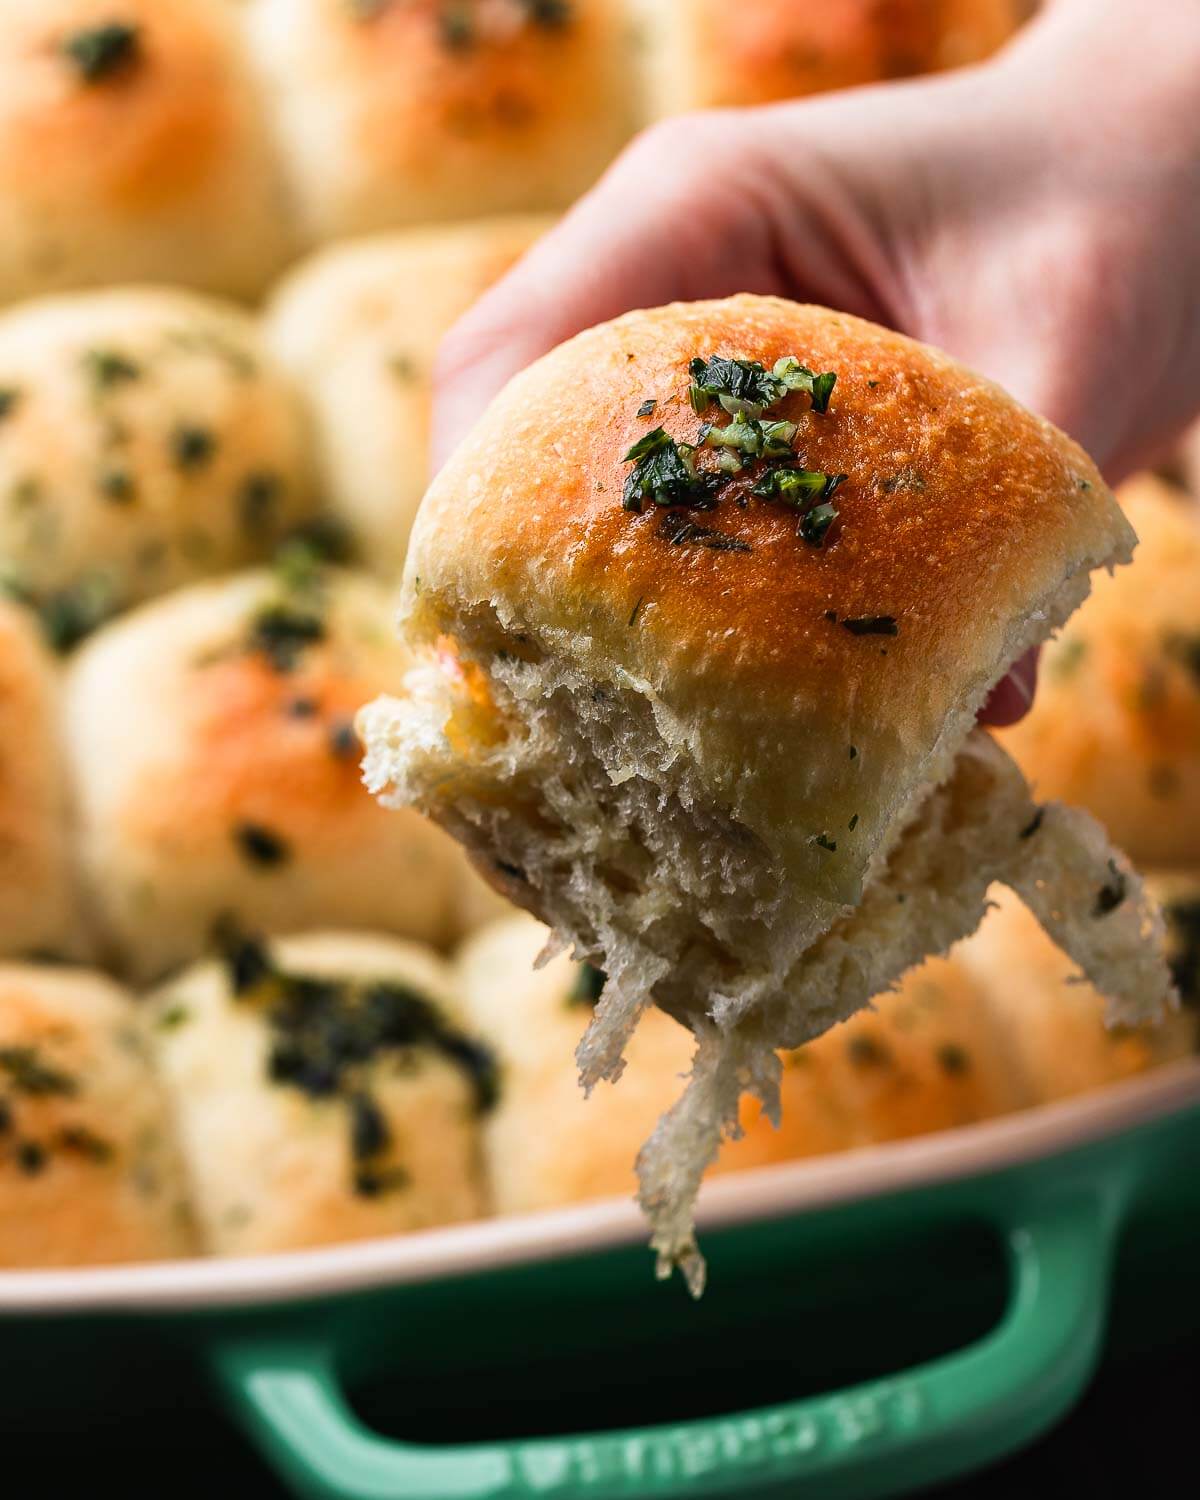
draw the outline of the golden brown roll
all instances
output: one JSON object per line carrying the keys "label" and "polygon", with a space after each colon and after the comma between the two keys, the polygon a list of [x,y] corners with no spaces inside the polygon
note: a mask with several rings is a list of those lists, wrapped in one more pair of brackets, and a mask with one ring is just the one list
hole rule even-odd
{"label": "golden brown roll", "polygon": [[322,487],[336,513],[357,538],[364,557],[376,571],[396,573],[402,565],[413,518],[427,482],[431,373],[438,342],[461,313],[514,263],[551,222],[545,217],[515,217],[381,236],[327,249],[300,266],[283,284],[272,302],[266,325],[266,341],[307,395],[316,431]]}
{"label": "golden brown roll", "polygon": [[999,48],[1029,14],[1027,0],[828,0],[816,5],[790,0],[740,0],[735,13],[721,0],[635,0],[648,53],[652,113],[670,114],[696,108],[758,105],[827,91],[939,71],[980,61]]}
{"label": "golden brown roll", "polygon": [[393,638],[389,594],[369,579],[302,564],[201,584],[150,604],[99,631],[69,666],[66,688],[67,727],[85,873],[102,936],[122,971],[149,980],[204,953],[217,919],[230,913],[254,927],[281,933],[325,922],[441,941],[450,935],[457,866],[447,839],[415,814],[394,820],[373,803],[360,784],[355,710],[407,666],[408,656]]}
{"label": "golden brown roll", "polygon": [[54,663],[41,642],[32,615],[0,595],[0,955],[9,957],[45,953],[76,956],[84,946],[71,869],[65,775],[59,719],[59,688]]}
{"label": "golden brown roll", "polygon": [[[724,1145],[713,1171],[724,1172],[933,1133],[1001,1116],[1035,1103],[1035,1096],[1019,1062],[1010,1027],[987,1003],[979,985],[954,957],[929,960],[906,976],[897,992],[878,996],[870,1011],[860,1013],[807,1046],[783,1055],[780,1128],[774,1128],[753,1099],[743,1105],[744,1137]],[[1102,1031],[1102,1013],[1095,1022]]]}
{"label": "golden brown roll", "polygon": [[1044,651],[1039,692],[1030,716],[1000,737],[1041,795],[1069,800],[1089,809],[1134,859],[1151,866],[1200,867],[1200,517],[1172,487],[1148,475],[1122,488],[1120,498],[1140,541],[1133,566],[1097,580],[1091,600]]}
{"label": "golden brown roll", "polygon": [[487,925],[461,948],[457,968],[459,988],[468,1024],[494,1051],[503,1081],[498,1103],[484,1126],[484,1141],[492,1206],[500,1214],[530,1211],[610,1196],[632,1197],[636,1189],[634,1164],[639,1149],[679,1090],[679,1080],[689,1069],[693,1044],[687,1031],[659,1010],[650,1013],[630,1045],[627,1069],[618,1086],[603,1084],[586,1099],[579,1083],[573,1055],[591,1017],[599,991],[595,973],[560,954],[538,971],[533,966],[550,935],[547,929],[523,913]]}
{"label": "golden brown roll", "polygon": [[0,966],[0,1268],[26,1268],[109,1264],[184,1256],[194,1250],[194,1236],[179,1158],[163,1095],[153,1071],[143,1021],[130,995],[102,975],[87,970],[10,964]]}
{"label": "golden brown roll", "polygon": [[312,242],[388,228],[504,212],[563,208],[595,180],[631,131],[633,94],[627,24],[619,0],[334,0],[260,0],[249,16],[256,56],[272,103],[304,232]]}
{"label": "golden brown roll", "polygon": [[218,1255],[266,1253],[387,1235],[471,1219],[484,1212],[478,1121],[494,1101],[497,1080],[491,1055],[462,1030],[449,971],[431,951],[381,936],[327,932],[266,943],[229,936],[222,960],[202,963],[172,980],[152,1000],[159,1064],[175,1110],[204,1245]]}
{"label": "golden brown roll", "polygon": [[235,11],[222,0],[0,0],[0,302],[52,290],[143,279],[171,282],[244,298],[260,291],[285,260],[289,242],[280,171],[245,57]]}
{"label": "golden brown roll", "polygon": [[196,578],[266,557],[284,533],[311,514],[315,503],[306,430],[299,399],[265,352],[250,316],[222,302],[162,289],[131,288],[42,299],[0,315],[0,492],[9,498],[0,511],[0,552],[9,581],[41,607],[50,638],[66,647],[105,613]]}
{"label": "golden brown roll", "polygon": [[1153,1026],[1106,1028],[1104,1000],[1090,984],[1080,982],[1078,968],[1051,942],[1028,911],[1008,893],[998,888],[994,894],[997,905],[976,933],[956,950],[956,957],[982,991],[1005,1035],[1030,1091],[1031,1102],[1046,1103],[1084,1093],[1193,1053],[1196,1040],[1196,1011],[1185,1008]]}
{"label": "golden brown roll", "polygon": [[449,829],[501,887],[609,976],[580,1057],[587,1082],[617,1075],[627,1039],[651,1001],[690,1024],[701,1042],[688,1093],[642,1158],[643,1199],[656,1221],[656,1241],[694,1270],[686,1207],[745,1086],[771,1101],[779,1079],[775,1051],[807,1042],[978,925],[992,881],[1009,883],[1112,998],[1114,1020],[1153,1014],[1171,994],[1154,915],[1134,874],[1087,816],[1059,806],[1038,810],[1016,765],[974,726],[981,703],[1016,659],[1060,625],[1088,593],[1090,570],[1128,561],[1135,537],[1093,465],[1073,442],[944,355],[848,315],[749,296],[631,313],[569,341],[510,382],[435,480],[418,515],[407,566],[400,625],[419,661],[399,691],[362,714],[368,784],[392,806],[416,806]]}

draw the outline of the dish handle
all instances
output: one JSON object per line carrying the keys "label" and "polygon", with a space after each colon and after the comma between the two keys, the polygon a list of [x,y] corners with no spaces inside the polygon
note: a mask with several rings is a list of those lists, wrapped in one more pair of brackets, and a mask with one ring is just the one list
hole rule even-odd
{"label": "dish handle", "polygon": [[668,1500],[705,1494],[818,1494],[822,1500],[862,1500],[901,1493],[970,1471],[1025,1444],[1063,1415],[1089,1381],[1099,1356],[1106,1314],[1110,1252],[1116,1216],[1111,1196],[1094,1190],[1013,1211],[1005,1224],[1010,1280],[1007,1308],[999,1325],[975,1344],[904,1373],[838,1392],[742,1414],[632,1431],[441,1448],[403,1444],[372,1433],[351,1409],[340,1386],[331,1349],[286,1336],[222,1340],[211,1351],[216,1376],[236,1417],[294,1493],[308,1500],[576,1500]]}

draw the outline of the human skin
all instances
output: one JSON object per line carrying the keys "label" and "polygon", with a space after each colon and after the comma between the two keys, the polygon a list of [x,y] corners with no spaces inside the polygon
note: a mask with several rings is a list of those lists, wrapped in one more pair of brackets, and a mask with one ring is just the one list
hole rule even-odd
{"label": "human skin", "polygon": [[[988,64],[933,78],[871,87],[751,110],[712,111],[664,121],[639,137],[598,184],[446,337],[437,362],[433,455],[438,466],[509,376],[580,330],[633,308],[751,291],[825,304],[884,323],[942,348],[993,379],[1083,443],[1113,484],[1162,455],[1200,408],[1200,119],[1194,82],[1200,75],[1200,4],[1175,0],[1054,0],[1039,19]],[[1016,721],[1032,701],[1037,660],[1025,657],[993,694],[981,717],[993,725]]]}

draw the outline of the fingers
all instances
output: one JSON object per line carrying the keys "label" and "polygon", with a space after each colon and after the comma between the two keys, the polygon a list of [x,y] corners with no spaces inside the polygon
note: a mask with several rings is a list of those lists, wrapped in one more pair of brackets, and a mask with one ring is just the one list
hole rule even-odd
{"label": "fingers", "polygon": [[432,458],[436,470],[511,375],[579,331],[634,308],[743,291],[780,290],[770,268],[768,228],[751,195],[736,190],[745,178],[746,149],[741,143],[740,115],[721,119],[701,114],[665,122],[637,140],[595,189],[451,330],[442,345],[436,365]]}
{"label": "fingers", "polygon": [[1026,653],[1013,667],[1009,673],[992,691],[979,716],[981,723],[994,727],[1006,727],[1017,722],[1026,715],[1033,703],[1037,684],[1039,651],[1035,648]]}

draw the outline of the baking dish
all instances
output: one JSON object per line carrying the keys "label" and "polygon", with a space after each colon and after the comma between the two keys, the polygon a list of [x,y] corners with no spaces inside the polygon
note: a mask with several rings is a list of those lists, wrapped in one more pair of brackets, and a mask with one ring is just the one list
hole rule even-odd
{"label": "baking dish", "polygon": [[[291,1489],[309,1500],[464,1500],[494,1496],[667,1497],[698,1494],[888,1497],[963,1473],[1022,1445],[1059,1418],[1087,1384],[1102,1349],[1114,1243],[1138,1219],[1193,1220],[1200,1206],[1200,1062],[1188,1062],[1074,1101],[952,1132],[727,1178],[709,1185],[700,1221],[711,1266],[710,1294],[697,1308],[675,1287],[653,1286],[643,1223],[632,1204],[609,1202],[382,1241],[252,1260],[0,1274],[0,1308],[9,1373],[0,1425],[42,1423],[52,1430],[176,1410],[214,1389]],[[967,1344],[842,1389],[764,1405],[749,1399],[769,1362],[787,1390],[789,1360],[806,1354],[838,1385],[840,1329],[851,1329],[876,1290],[907,1275],[902,1246],[933,1265],[943,1303],[972,1282],[978,1239],[961,1268],[938,1253],[966,1226],[996,1237],[1007,1268],[1002,1296]],[[368,1379],[404,1371],[407,1404],[442,1440],[400,1441],[372,1430],[345,1392]],[[528,1369],[569,1353],[578,1389],[552,1372],[553,1401],[514,1398]],[[591,1422],[578,1393],[602,1409],[617,1384],[626,1415],[665,1409],[671,1418],[656,1427]],[[469,1378],[495,1394],[495,1432],[458,1432]]]}

